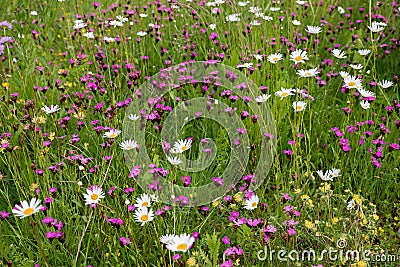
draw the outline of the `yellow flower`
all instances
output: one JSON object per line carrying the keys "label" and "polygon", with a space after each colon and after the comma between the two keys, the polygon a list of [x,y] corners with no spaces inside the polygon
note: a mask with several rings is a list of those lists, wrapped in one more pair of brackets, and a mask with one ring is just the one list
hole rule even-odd
{"label": "yellow flower", "polygon": [[361,261],[360,261],[355,264],[354,263],[354,267],[367,267],[367,263],[363,260]]}
{"label": "yellow flower", "polygon": [[379,216],[375,214],[373,214],[374,221],[375,219],[376,221],[379,220]]}
{"label": "yellow flower", "polygon": [[55,137],[55,132],[50,132],[49,137],[48,137],[51,142]]}
{"label": "yellow flower", "polygon": [[333,225],[334,224],[338,222],[340,220],[336,217],[335,216],[332,220]]}
{"label": "yellow flower", "polygon": [[330,190],[331,189],[331,185],[328,183],[324,183],[324,185],[323,186],[319,188],[321,192],[325,193],[326,192]]}
{"label": "yellow flower", "polygon": [[242,194],[243,193],[239,192],[237,193],[233,196],[233,197],[236,202],[241,202],[243,200],[242,195]]}
{"label": "yellow flower", "polygon": [[359,205],[363,204],[362,203],[362,199],[361,196],[360,196],[356,194],[354,195],[353,196],[353,200]]}
{"label": "yellow flower", "polygon": [[306,220],[305,223],[305,228],[306,226],[309,230],[310,229],[314,228],[314,224],[310,221]]}
{"label": "yellow flower", "polygon": [[189,257],[191,258],[188,258],[187,262],[186,260],[187,265],[191,267],[196,265],[196,259],[193,257]]}
{"label": "yellow flower", "polygon": [[218,206],[219,202],[217,201],[213,201],[212,204],[213,208],[214,207]]}
{"label": "yellow flower", "polygon": [[33,191],[37,189],[38,188],[38,184],[32,183],[29,187],[30,190]]}
{"label": "yellow flower", "polygon": [[2,84],[2,88],[3,87],[7,89],[9,88],[9,84],[5,82],[3,82]]}
{"label": "yellow flower", "polygon": [[295,189],[294,192],[294,194],[299,194],[301,191],[301,189]]}
{"label": "yellow flower", "polygon": [[363,224],[364,226],[368,224],[368,220],[367,219],[363,219],[365,220],[362,220],[361,224],[362,222],[362,226]]}

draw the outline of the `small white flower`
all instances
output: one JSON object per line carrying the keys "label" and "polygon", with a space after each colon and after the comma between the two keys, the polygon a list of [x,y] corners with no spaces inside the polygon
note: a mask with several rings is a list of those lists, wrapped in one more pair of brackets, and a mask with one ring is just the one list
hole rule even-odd
{"label": "small white flower", "polygon": [[90,39],[94,39],[95,37],[93,32],[86,32],[82,35],[85,37]]}
{"label": "small white flower", "polygon": [[280,10],[282,8],[278,7],[272,7],[271,6],[270,11],[275,12]]}
{"label": "small white flower", "polygon": [[148,14],[141,13],[140,12],[139,17],[144,18],[148,16]]}
{"label": "small white flower", "polygon": [[306,102],[302,101],[296,101],[292,103],[293,108],[295,112],[300,112],[304,110],[307,104]]}
{"label": "small white flower", "polygon": [[289,96],[294,95],[295,90],[293,89],[286,89],[281,87],[281,90],[277,91],[275,94],[275,95],[280,97],[282,99]]}
{"label": "small white flower", "polygon": [[297,26],[301,25],[301,22],[297,20],[293,20],[292,23],[293,25]]}
{"label": "small white flower", "polygon": [[379,81],[378,84],[378,85],[384,89],[386,89],[392,86],[393,86],[393,82],[391,81],[385,80],[381,80],[383,81]]}
{"label": "small white flower", "polygon": [[259,198],[256,194],[252,195],[249,199],[245,201],[245,205],[244,208],[248,210],[253,210],[257,208],[259,202]]}
{"label": "small white flower", "polygon": [[338,8],[337,8],[339,13],[342,14],[346,13],[345,12],[344,8],[340,7],[339,5]]}
{"label": "small white flower", "polygon": [[356,206],[356,204],[354,200],[352,198],[352,200],[348,202],[347,209],[350,210],[354,209]]}
{"label": "small white flower", "polygon": [[303,5],[308,2],[306,1],[297,0],[296,3],[300,5]]}
{"label": "small white flower", "polygon": [[226,21],[231,22],[236,22],[240,21],[240,14],[232,14],[227,16],[226,17]]}
{"label": "small white flower", "polygon": [[377,33],[382,31],[386,28],[383,27],[387,25],[384,23],[382,24],[378,22],[373,21],[375,22],[372,22],[371,26],[367,26],[371,31]]}
{"label": "small white flower", "polygon": [[290,54],[290,59],[296,63],[296,64],[301,63],[305,63],[305,60],[308,60],[307,52],[299,49],[298,49],[294,51]]}
{"label": "small white flower", "polygon": [[349,73],[344,71],[340,71],[339,73],[342,78],[344,79],[350,75]]}
{"label": "small white flower", "polygon": [[262,61],[263,59],[263,55],[258,54],[254,54],[256,55],[253,55],[256,60]]}
{"label": "small white flower", "polygon": [[113,129],[104,133],[103,137],[110,138],[112,139],[118,136],[121,132],[122,131],[115,129]]}
{"label": "small white flower", "polygon": [[123,24],[122,21],[117,20],[113,20],[109,22],[110,26],[114,26],[114,28],[118,26],[120,27],[124,25]]}
{"label": "small white flower", "polygon": [[96,185],[93,186],[87,189],[86,194],[83,195],[85,199],[85,205],[96,204],[103,198],[105,197],[104,194],[104,193],[101,188]]}
{"label": "small white flower", "polygon": [[15,208],[11,210],[13,211],[11,212],[15,214],[15,216],[20,217],[20,219],[30,216],[39,211],[42,206],[40,204],[41,200],[34,198],[33,197],[28,205],[28,202],[26,200],[22,201],[20,205],[15,206]]}
{"label": "small white flower", "polygon": [[168,249],[175,252],[186,252],[193,244],[195,240],[194,237],[193,237],[188,234],[182,234],[179,236],[174,236],[171,240],[167,240],[169,241],[167,245],[166,243],[167,250]]}
{"label": "small white flower", "polygon": [[[260,17],[261,17],[266,21],[271,21],[274,19],[270,16],[261,14]],[[257,15],[259,13],[256,13],[256,17]]]}
{"label": "small white flower", "polygon": [[178,165],[182,163],[182,160],[177,157],[173,157],[167,156],[167,160],[173,165]]}
{"label": "small white flower", "polygon": [[329,174],[330,174],[332,178],[336,178],[341,176],[340,171],[341,173],[340,169],[336,169],[334,168],[330,170],[329,169]]}
{"label": "small white flower", "polygon": [[358,92],[362,95],[361,96],[366,98],[369,97],[375,97],[375,93],[374,93],[371,91],[366,90],[362,88],[357,88]]}
{"label": "small white flower", "polygon": [[146,207],[142,207],[135,210],[135,216],[134,214],[135,221],[141,223],[141,226],[151,221],[153,221],[154,217],[154,212]]}
{"label": "small white flower", "polygon": [[147,32],[142,31],[138,31],[140,32],[137,32],[137,35],[141,37],[148,35],[147,34]]}
{"label": "small white flower", "polygon": [[253,63],[245,63],[237,65],[237,68],[248,68],[252,67]]}
{"label": "small white flower", "polygon": [[313,77],[320,73],[319,72],[318,68],[315,68],[306,70],[301,69],[297,70],[297,74],[301,77]]}
{"label": "small white flower", "polygon": [[179,140],[176,142],[175,143],[173,147],[178,153],[183,153],[185,151],[189,150],[192,144],[192,140],[187,140],[188,139],[184,140]]}
{"label": "small white flower", "polygon": [[267,101],[271,96],[272,95],[264,94],[263,95],[255,97],[256,102],[259,103],[263,103]]}
{"label": "small white flower", "polygon": [[363,65],[359,64],[349,64],[350,67],[354,69],[358,70],[363,68]]}
{"label": "small white flower", "polygon": [[249,2],[249,1],[245,2],[238,2],[238,5],[242,7],[246,6]]}
{"label": "small white flower", "polygon": [[360,102],[361,107],[364,109],[369,109],[370,107],[370,103],[368,101],[364,100]]}
{"label": "small white flower", "polygon": [[365,56],[371,53],[371,50],[367,49],[362,49],[357,51],[361,56]]}
{"label": "small white flower", "polygon": [[38,12],[36,11],[32,11],[31,10],[30,15],[35,16],[39,15],[38,14]]}
{"label": "small white flower", "polygon": [[133,140],[125,140],[127,141],[123,141],[120,145],[121,149],[124,150],[129,150],[136,149],[138,146],[137,142]]}
{"label": "small white flower", "polygon": [[338,49],[333,49],[332,52],[333,56],[334,56],[339,59],[343,59],[348,57],[347,56],[346,57],[345,52]]}
{"label": "small white flower", "polygon": [[139,208],[146,207],[150,207],[151,205],[151,200],[149,195],[144,193],[142,194],[141,195],[141,196],[136,199],[136,202],[135,207]]}
{"label": "small white flower", "polygon": [[211,30],[215,30],[216,28],[216,24],[210,24],[209,27]]}
{"label": "small white flower", "polygon": [[311,34],[317,34],[321,32],[322,31],[321,27],[317,26],[307,26],[306,32],[310,33]]}
{"label": "small white flower", "polygon": [[349,89],[356,88],[356,89],[361,88],[362,88],[362,83],[361,79],[360,79],[355,76],[350,75],[344,78],[345,87]]}
{"label": "small white flower", "polygon": [[139,119],[141,117],[135,114],[130,114],[126,117],[132,121],[135,121]]}
{"label": "small white flower", "polygon": [[329,171],[326,171],[325,175],[322,170],[318,170],[317,173],[323,181],[333,181],[333,178]]}
{"label": "small white flower", "polygon": [[51,114],[56,112],[60,110],[60,107],[57,105],[53,106],[52,104],[50,107],[47,107],[46,105],[40,110],[42,110],[47,114]]}

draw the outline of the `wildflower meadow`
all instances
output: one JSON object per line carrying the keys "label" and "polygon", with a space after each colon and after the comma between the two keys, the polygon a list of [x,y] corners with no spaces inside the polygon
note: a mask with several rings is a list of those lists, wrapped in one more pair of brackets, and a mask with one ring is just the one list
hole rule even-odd
{"label": "wildflower meadow", "polygon": [[400,2],[389,0],[356,0],[352,1],[252,0],[104,0],[98,2],[79,0],[2,0],[0,7],[0,266],[137,266],[242,267],[263,266],[298,266],[317,267],[340,266],[400,266],[400,100],[399,87],[400,65]]}

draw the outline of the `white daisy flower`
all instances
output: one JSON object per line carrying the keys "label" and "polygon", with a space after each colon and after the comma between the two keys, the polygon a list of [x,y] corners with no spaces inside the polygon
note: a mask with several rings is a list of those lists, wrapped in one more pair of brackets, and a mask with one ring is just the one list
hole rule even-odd
{"label": "white daisy flower", "polygon": [[294,111],[297,112],[303,111],[307,105],[307,103],[303,101],[294,101],[292,104]]}
{"label": "white daisy flower", "polygon": [[361,107],[364,109],[369,109],[370,107],[370,103],[368,101],[364,100],[360,102]]}
{"label": "white daisy flower", "polygon": [[267,59],[270,63],[275,64],[279,61],[282,60],[283,57],[282,54],[278,53],[274,54],[270,54],[267,58]]}
{"label": "white daisy flower", "polygon": [[167,249],[168,249],[175,252],[186,252],[193,244],[195,240],[194,237],[193,237],[188,234],[182,234],[179,236],[173,236],[175,237],[171,240],[170,240],[168,244],[166,244]]}
{"label": "white daisy flower", "polygon": [[104,38],[104,42],[105,41],[109,43],[114,42],[115,42],[115,38],[104,36],[103,40]]}
{"label": "white daisy flower", "polygon": [[139,119],[141,117],[135,114],[130,114],[126,117],[132,121],[135,121]]}
{"label": "white daisy flower", "polygon": [[297,0],[296,3],[300,5],[305,5],[303,4],[307,3],[307,1]]}
{"label": "white daisy flower", "polygon": [[141,197],[136,198],[136,202],[135,207],[139,208],[146,207],[150,207],[151,205],[151,199],[149,195],[144,193],[139,196]]}
{"label": "white daisy flower", "polygon": [[42,110],[47,114],[51,114],[56,112],[60,110],[60,107],[57,105],[53,106],[52,104],[50,107],[47,107],[46,105],[40,110]]}
{"label": "white daisy flower", "polygon": [[281,97],[281,99],[282,99],[289,96],[294,95],[295,90],[293,89],[286,89],[281,87],[281,90],[278,91],[274,94],[277,96]]}
{"label": "white daisy flower", "polygon": [[307,26],[306,32],[310,33],[311,34],[317,34],[321,32],[322,31],[321,27],[317,26]]}
{"label": "white daisy flower", "polygon": [[94,39],[95,37],[93,32],[86,32],[82,35],[85,37],[90,39]]}
{"label": "white daisy flower", "polygon": [[142,208],[135,209],[135,213],[134,215],[135,221],[141,223],[141,227],[142,226],[147,223],[153,221],[154,217],[154,212],[146,207],[140,207]]}
{"label": "white daisy flower", "polygon": [[240,21],[240,14],[232,14],[227,16],[226,17],[226,21],[231,22],[236,22]]}
{"label": "white daisy flower", "polygon": [[329,171],[326,171],[325,175],[322,170],[318,170],[317,173],[323,181],[333,181],[333,178]]}
{"label": "white daisy flower", "polygon": [[12,211],[13,214],[18,217],[23,218],[30,216],[39,211],[42,206],[40,204],[41,200],[34,198],[33,197],[28,205],[28,203],[26,200],[22,201],[20,205],[15,206],[15,207]]}
{"label": "white daisy flower", "polygon": [[247,200],[245,202],[244,208],[248,210],[253,210],[257,208],[259,202],[259,198],[258,196],[254,194],[255,195],[253,195]]}
{"label": "white daisy flower", "polygon": [[176,142],[175,143],[173,147],[178,153],[183,153],[185,151],[189,150],[192,144],[192,140],[187,140],[188,139],[184,140],[179,140]]}
{"label": "white daisy flower", "polygon": [[348,202],[347,209],[350,210],[354,209],[356,206],[356,204],[354,200],[352,200]]}
{"label": "white daisy flower", "polygon": [[250,63],[245,63],[237,65],[237,68],[248,68],[252,67],[253,63],[249,62]]}
{"label": "white daisy flower", "polygon": [[86,192],[87,193],[83,195],[85,199],[85,205],[96,204],[103,198],[105,197],[101,187],[99,187],[96,185],[93,186],[88,188]]}
{"label": "white daisy flower", "polygon": [[293,25],[297,26],[301,25],[301,22],[297,20],[293,20],[292,23]]}
{"label": "white daisy flower", "polygon": [[124,23],[128,21],[128,18],[124,17],[120,15],[117,15],[116,18],[120,21]]}
{"label": "white daisy flower", "polygon": [[138,31],[140,32],[137,32],[137,35],[141,37],[148,35],[147,34],[147,32],[142,31]]}
{"label": "white daisy flower", "polygon": [[337,8],[339,13],[342,14],[346,13],[345,12],[344,8],[340,7],[339,5],[338,8]]}
{"label": "white daisy flower", "polygon": [[246,6],[249,2],[249,1],[245,2],[238,2],[238,5],[242,7]]}
{"label": "white daisy flower", "polygon": [[329,174],[330,174],[332,178],[336,178],[341,176],[340,171],[341,173],[340,169],[336,169],[334,168],[330,170],[329,169]]}
{"label": "white daisy flower", "polygon": [[315,68],[306,70],[301,69],[297,70],[297,74],[302,77],[312,77],[316,76],[319,72],[318,68]]}
{"label": "white daisy flower", "polygon": [[148,17],[148,14],[141,13],[140,12],[139,17],[143,18]]}
{"label": "white daisy flower", "polygon": [[262,61],[263,60],[263,56],[264,55],[256,54],[252,56],[257,60]]}
{"label": "white daisy flower", "polygon": [[392,86],[393,86],[393,82],[391,81],[385,80],[381,80],[383,81],[379,81],[378,84],[378,85],[384,89],[386,89]]}
{"label": "white daisy flower", "polygon": [[386,28],[383,27],[387,25],[385,23],[384,25],[374,21],[375,22],[372,22],[371,26],[367,26],[371,31],[377,33],[382,31]]}
{"label": "white daisy flower", "polygon": [[[260,18],[261,17],[266,21],[271,21],[274,19],[270,16],[266,15],[263,14],[260,14]],[[256,13],[256,17],[258,14],[259,13]]]}
{"label": "white daisy flower", "polygon": [[344,71],[340,71],[339,73],[342,78],[344,79],[350,75],[349,73]]}
{"label": "white daisy flower", "polygon": [[211,30],[215,30],[216,28],[216,24],[210,24],[209,27]]}
{"label": "white daisy flower", "polygon": [[113,129],[104,133],[103,137],[110,138],[112,139],[118,136],[121,132],[122,131],[115,129]]}
{"label": "white daisy flower", "polygon": [[290,56],[290,59],[296,63],[296,64],[301,63],[305,63],[304,59],[305,60],[308,60],[307,52],[299,49],[298,49],[294,51],[293,51]]}
{"label": "white daisy flower", "polygon": [[121,149],[124,150],[129,150],[136,149],[138,147],[138,143],[136,141],[132,140],[125,140],[127,141],[123,141],[120,145]]}
{"label": "white daisy flower", "polygon": [[109,22],[110,26],[114,26],[114,28],[118,26],[120,27],[124,25],[123,24],[122,21],[117,20],[113,20]]}
{"label": "white daisy flower", "polygon": [[354,69],[358,70],[363,68],[363,65],[359,64],[349,64],[350,67]]}
{"label": "white daisy flower", "polygon": [[338,49],[333,49],[332,52],[333,56],[334,56],[339,59],[343,59],[348,57],[347,56],[346,57],[345,52]]}
{"label": "white daisy flower", "polygon": [[280,10],[282,8],[278,7],[272,7],[271,6],[270,11],[275,12]]}
{"label": "white daisy flower", "polygon": [[366,90],[362,88],[357,88],[358,92],[362,95],[361,96],[366,98],[369,97],[375,97],[375,93],[374,93],[371,91]]}
{"label": "white daisy flower", "polygon": [[361,49],[357,51],[361,56],[365,56],[371,53],[371,50],[367,49]]}
{"label": "white daisy flower", "polygon": [[255,97],[256,102],[259,103],[263,103],[267,101],[271,96],[272,95],[264,94],[263,95]]}
{"label": "white daisy flower", "polygon": [[177,165],[181,164],[182,162],[182,160],[177,157],[173,157],[167,156],[167,159],[171,164],[176,166]]}
{"label": "white daisy flower", "polygon": [[356,88],[362,88],[362,83],[361,79],[360,79],[355,76],[350,75],[345,78],[344,79],[345,87],[349,89]]}

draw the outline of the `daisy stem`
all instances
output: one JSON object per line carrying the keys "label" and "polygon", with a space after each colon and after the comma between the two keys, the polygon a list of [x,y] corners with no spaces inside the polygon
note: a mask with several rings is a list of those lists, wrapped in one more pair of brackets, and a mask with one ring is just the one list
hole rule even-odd
{"label": "daisy stem", "polygon": [[30,224],[32,227],[34,235],[34,237],[37,242],[38,248],[39,248],[44,260],[45,260],[46,266],[50,266],[49,262],[44,252],[43,246],[42,245],[39,239],[38,234],[36,228],[36,222],[32,221],[31,220]]}
{"label": "daisy stem", "polygon": [[93,214],[93,209],[92,209],[90,214],[89,217],[87,224],[85,228],[79,241],[78,246],[77,252],[75,258],[75,262],[73,264],[74,267],[76,267],[78,258],[79,258],[79,254],[83,239],[86,232],[90,224],[91,219]]}

